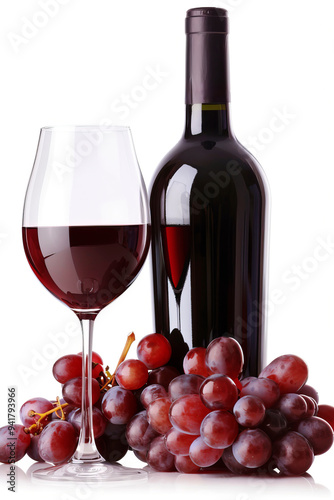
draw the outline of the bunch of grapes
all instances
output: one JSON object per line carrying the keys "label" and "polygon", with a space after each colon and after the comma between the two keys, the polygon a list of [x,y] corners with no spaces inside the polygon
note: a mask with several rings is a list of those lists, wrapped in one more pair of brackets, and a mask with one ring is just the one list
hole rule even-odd
{"label": "bunch of grapes", "polygon": [[[140,341],[137,348],[137,359],[124,360],[129,347],[135,338],[130,336],[115,373],[111,374],[97,353],[93,353],[92,381],[93,411],[93,430],[98,450],[107,461],[115,462],[121,459],[129,449],[141,460],[157,471],[191,473],[214,468],[227,470],[235,474],[247,474],[260,471],[282,475],[301,475],[309,469],[316,455],[324,453],[333,445],[334,407],[319,404],[318,392],[306,383],[309,374],[305,362],[296,355],[279,356],[256,377],[242,378],[243,354],[239,343],[231,337],[221,337],[213,340],[207,348],[194,348],[188,351],[183,361],[184,374],[168,364],[171,354],[171,345],[162,334],[149,334]],[[82,358],[80,354],[64,356],[56,361],[53,367],[53,375],[62,385],[62,399],[51,401],[41,398],[31,399],[21,406],[20,415],[23,425],[13,425],[10,437],[10,427],[0,428],[0,461],[8,462],[11,457],[7,439],[15,435],[15,461],[27,454],[34,460],[58,464],[68,462],[76,449],[81,423],[81,372]]]}
{"label": "bunch of grapes", "polygon": [[[46,462],[57,465],[68,462],[75,452],[81,427],[82,364],[82,353],[66,355],[58,359],[53,366],[53,376],[61,384],[62,398],[57,397],[55,401],[39,397],[30,399],[24,403],[20,409],[20,417],[22,424],[17,424],[5,426],[0,429],[0,462],[7,463],[17,462],[26,454],[35,461]],[[93,430],[97,447],[101,454],[107,461],[114,462],[119,460],[129,451],[125,436],[125,424],[117,425],[110,423],[101,411],[101,403],[104,395],[111,386],[115,377],[109,374],[108,367],[104,370],[101,356],[93,351],[92,360],[92,377],[91,382],[93,411],[92,415],[93,423]],[[133,333],[127,341],[127,351],[134,339]],[[8,447],[8,441],[13,443],[12,448]],[[131,416],[138,410],[136,405]],[[86,377],[86,390],[89,383]]]}
{"label": "bunch of grapes", "polygon": [[[139,459],[146,462],[155,470],[193,473],[208,469],[224,469],[236,474],[247,474],[257,472],[282,475],[301,475],[309,469],[316,455],[324,453],[333,445],[334,407],[318,404],[319,399],[317,391],[307,384],[308,372],[305,362],[296,355],[280,356],[267,366],[258,377],[249,377],[239,380],[243,367],[243,352],[238,342],[232,338],[221,337],[212,341],[207,348],[196,348],[189,350],[183,361],[184,374],[177,374],[171,367],[165,366],[151,372],[147,384],[140,389],[140,401],[143,407],[127,424],[126,433],[127,442]],[[147,336],[139,343],[137,356],[146,366],[150,367],[150,356],[146,349]],[[118,383],[127,389],[131,389],[131,382],[124,376]]]}

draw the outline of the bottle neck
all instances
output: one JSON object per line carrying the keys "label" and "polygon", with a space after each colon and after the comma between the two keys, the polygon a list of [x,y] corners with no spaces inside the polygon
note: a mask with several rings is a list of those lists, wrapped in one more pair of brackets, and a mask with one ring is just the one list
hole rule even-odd
{"label": "bottle neck", "polygon": [[229,104],[207,104],[199,103],[201,104],[186,105],[186,121],[184,137],[185,139],[210,137],[213,138],[227,138],[232,136],[229,118]]}
{"label": "bottle neck", "polygon": [[210,104],[220,104],[230,102],[230,97],[228,67],[228,35],[225,33],[192,33],[186,35],[186,104],[195,104],[199,103]]}
{"label": "bottle neck", "polygon": [[231,133],[229,121],[229,106],[230,98],[228,68],[228,33],[206,32],[191,32],[186,35],[186,120],[185,139],[200,135],[228,137]]}

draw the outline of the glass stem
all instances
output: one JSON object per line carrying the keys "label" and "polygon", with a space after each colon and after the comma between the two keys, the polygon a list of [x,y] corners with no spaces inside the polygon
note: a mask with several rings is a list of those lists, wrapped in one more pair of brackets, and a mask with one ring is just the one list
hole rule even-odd
{"label": "glass stem", "polygon": [[[92,319],[80,319],[80,321],[82,332],[82,395],[81,418],[81,428],[78,445],[75,453],[72,459],[72,463],[88,463],[103,462],[104,460],[98,451],[96,447],[93,430],[92,405],[92,384],[88,382],[88,387],[86,390],[87,381],[92,381],[92,348],[93,336],[94,318]],[[87,375],[86,372],[86,365],[87,367]]]}
{"label": "glass stem", "polygon": [[175,295],[177,312],[177,327],[179,331],[180,333],[181,331],[181,307],[180,309],[181,295],[182,291],[175,291]]}

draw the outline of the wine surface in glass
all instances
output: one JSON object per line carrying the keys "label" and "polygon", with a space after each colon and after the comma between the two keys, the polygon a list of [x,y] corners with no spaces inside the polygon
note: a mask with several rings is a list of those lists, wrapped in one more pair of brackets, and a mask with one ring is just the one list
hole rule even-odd
{"label": "wine surface in glass", "polygon": [[127,289],[137,275],[144,262],[149,246],[149,225],[145,224],[137,225],[119,225],[83,226],[23,227],[23,239],[25,251],[29,262],[33,270],[39,279],[49,291],[75,311],[83,310],[97,312],[110,303]]}

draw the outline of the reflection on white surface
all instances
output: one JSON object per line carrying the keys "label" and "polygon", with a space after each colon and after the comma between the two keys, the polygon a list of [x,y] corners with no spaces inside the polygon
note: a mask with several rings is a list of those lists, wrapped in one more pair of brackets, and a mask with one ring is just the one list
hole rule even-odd
{"label": "reflection on white surface", "polygon": [[[14,465],[6,464],[0,464],[0,497],[2,500],[2,495],[4,490],[8,490],[8,487],[11,487],[10,481],[11,477],[11,472],[12,474],[11,468]],[[19,466],[15,464],[14,475],[14,491],[17,492],[19,491],[19,487],[21,488],[25,486],[25,485],[29,483],[29,479],[27,477],[25,473]]]}
{"label": "reflection on white surface", "polygon": [[[175,487],[175,491],[182,492],[196,492],[196,497],[205,499],[206,494],[210,492],[217,492],[223,493],[223,500],[241,500],[276,499],[295,498],[331,498],[332,496],[329,490],[321,484],[317,484],[309,474],[299,477],[260,477],[256,475],[244,476],[237,476],[226,473],[179,474],[175,473],[168,474],[168,481],[165,473],[149,472],[149,486],[154,488],[158,491],[163,491],[166,486],[172,483]],[[146,470],[151,471],[148,467]]]}
{"label": "reflection on white surface", "polygon": [[[213,493],[218,495],[216,499],[229,500],[244,500],[281,499],[285,500],[296,499],[304,499],[333,498],[329,489],[323,485],[315,482],[312,476],[307,474],[301,477],[271,477],[245,476],[236,476],[226,473],[206,473],[196,474],[162,473],[157,472],[148,467],[143,467],[148,473],[148,481],[141,483],[136,482],[124,484],[71,484],[60,481],[48,485],[35,483],[30,480],[33,471],[42,467],[49,467],[48,464],[33,463],[27,470],[26,475],[18,466],[18,486],[17,490],[18,498],[22,495],[22,499],[36,498],[35,494],[42,495],[47,495],[48,500],[55,498],[59,500],[89,500],[102,495],[108,498],[118,493],[122,495],[126,493],[135,496],[136,500],[142,498],[147,500],[151,498],[178,500],[183,494],[185,498],[207,500],[207,496]],[[5,487],[7,465],[0,466],[1,497]]]}

